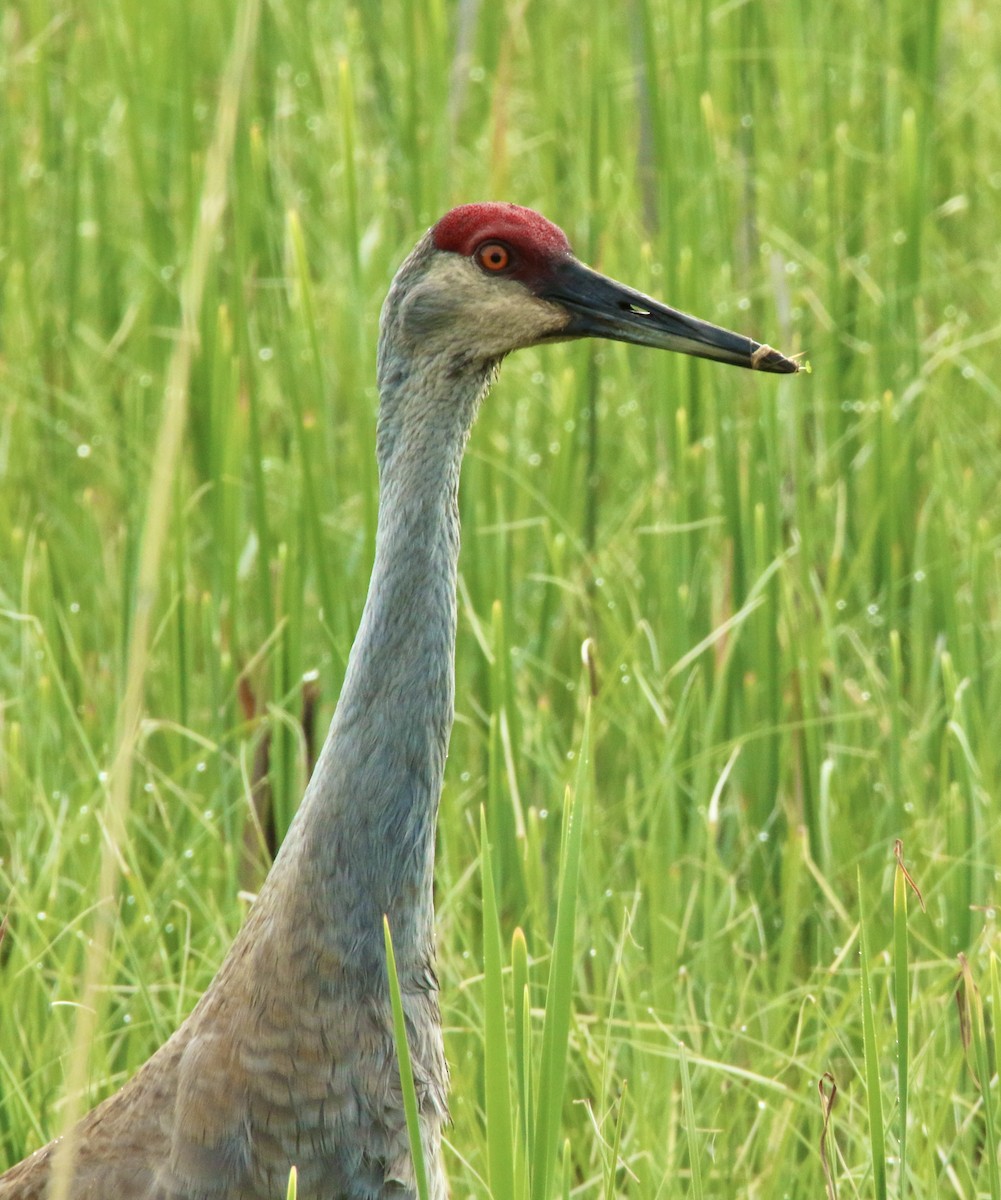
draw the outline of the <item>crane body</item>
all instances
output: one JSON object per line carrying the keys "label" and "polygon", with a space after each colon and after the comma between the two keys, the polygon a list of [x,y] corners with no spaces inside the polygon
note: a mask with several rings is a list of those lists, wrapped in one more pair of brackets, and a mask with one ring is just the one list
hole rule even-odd
{"label": "crane body", "polygon": [[[416,1189],[404,1118],[386,976],[382,920],[389,917],[405,1008],[432,1200],[447,1197],[440,1136],[447,1117],[447,1076],[435,974],[433,874],[437,811],[453,717],[459,478],[463,451],[481,401],[506,353],[524,346],[584,336],[602,336],[691,353],[769,372],[792,373],[798,366],[771,348],[674,311],[585,267],[574,258],[563,232],[532,211],[503,203],[455,208],[427,233],[397,273],[383,309],[378,357],[380,502],[375,558],[368,594],[332,723],[307,791],[252,910],[212,983],[186,1021],[123,1088],[84,1117],[76,1129],[72,1200],[275,1200],[284,1195],[291,1164],[299,1169],[299,1194],[312,1200],[414,1200]],[[0,1175],[0,1200],[44,1200],[57,1141]]]}

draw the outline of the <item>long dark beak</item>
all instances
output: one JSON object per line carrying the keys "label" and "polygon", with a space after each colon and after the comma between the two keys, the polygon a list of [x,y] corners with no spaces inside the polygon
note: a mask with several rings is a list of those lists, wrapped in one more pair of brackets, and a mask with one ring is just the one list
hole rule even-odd
{"label": "long dark beak", "polygon": [[540,297],[560,305],[570,313],[570,322],[561,333],[562,337],[599,337],[674,351],[772,373],[793,373],[800,370],[799,364],[768,346],[664,305],[583,265],[575,259],[568,258],[539,289]]}

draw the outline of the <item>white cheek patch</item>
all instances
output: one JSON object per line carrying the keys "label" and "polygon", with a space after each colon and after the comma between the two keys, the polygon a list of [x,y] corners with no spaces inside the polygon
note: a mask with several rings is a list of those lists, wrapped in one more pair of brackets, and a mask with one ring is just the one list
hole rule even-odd
{"label": "white cheek patch", "polygon": [[556,337],[569,325],[570,315],[562,307],[535,297],[520,284],[505,280],[503,291],[499,288],[484,307],[483,318],[483,336],[485,344],[492,344],[495,353],[504,353]]}
{"label": "white cheek patch", "polygon": [[404,335],[414,343],[433,343],[443,349],[466,351],[478,357],[497,357],[517,349],[557,338],[570,322],[570,316],[562,307],[536,297],[520,282],[507,278],[492,278],[483,274],[471,261],[449,254],[404,298],[398,314]]}

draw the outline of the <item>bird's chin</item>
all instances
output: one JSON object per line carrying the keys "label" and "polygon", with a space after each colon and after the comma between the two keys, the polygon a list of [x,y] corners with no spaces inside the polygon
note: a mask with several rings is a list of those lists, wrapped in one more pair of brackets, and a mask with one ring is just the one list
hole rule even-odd
{"label": "bird's chin", "polygon": [[572,315],[562,307],[547,303],[546,307],[551,310],[551,320],[547,320],[540,328],[533,333],[530,341],[525,343],[526,347],[544,345],[579,340],[583,335],[576,332],[572,327]]}
{"label": "bird's chin", "polygon": [[532,345],[542,345],[562,343],[584,340],[588,335],[565,328],[541,336]]}

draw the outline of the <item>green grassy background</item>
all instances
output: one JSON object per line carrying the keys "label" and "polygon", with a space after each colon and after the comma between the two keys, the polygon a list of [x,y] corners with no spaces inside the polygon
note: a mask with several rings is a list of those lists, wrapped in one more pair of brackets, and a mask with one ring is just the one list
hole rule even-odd
{"label": "green grassy background", "polygon": [[[822,1075],[837,1083],[825,1154],[839,1196],[998,1196],[996,1056],[998,821],[1001,403],[998,370],[1001,191],[1001,25],[985,3],[608,2],[264,2],[225,172],[230,201],[205,248],[184,440],[170,481],[145,668],[128,648],[143,612],[140,564],[168,373],[177,345],[207,156],[239,5],[10,1],[0,13],[0,904],[10,924],[0,951],[0,1166],[61,1130],[66,1072],[91,939],[98,936],[97,1029],[80,1080],[89,1104],[117,1087],[192,1008],[246,911],[238,866],[255,745],[271,730],[271,784],[284,827],[306,776],[298,718],[303,674],[318,671],[324,729],[364,599],[375,525],[374,358],[378,308],[395,267],[425,227],[454,202],[497,197],[537,206],[566,229],[581,258],[671,303],[811,358],[811,376],[764,377],[634,348],[587,343],[515,355],[481,415],[464,468],[457,719],[441,813],[438,871],[440,977],[453,1082],[449,1166],[455,1197],[483,1196],[497,1121],[486,1119],[480,809],[486,807],[504,961],[516,926],[527,936],[532,1004],[542,1009],[559,884],[560,815],[591,710],[569,1036],[558,1170],[574,1196],[824,1196]],[[143,688],[124,832],[107,814],[130,658]],[[894,893],[897,837],[928,910]],[[113,844],[121,877],[113,905],[101,905],[101,848]],[[254,718],[241,701],[241,676],[257,700]]]}

